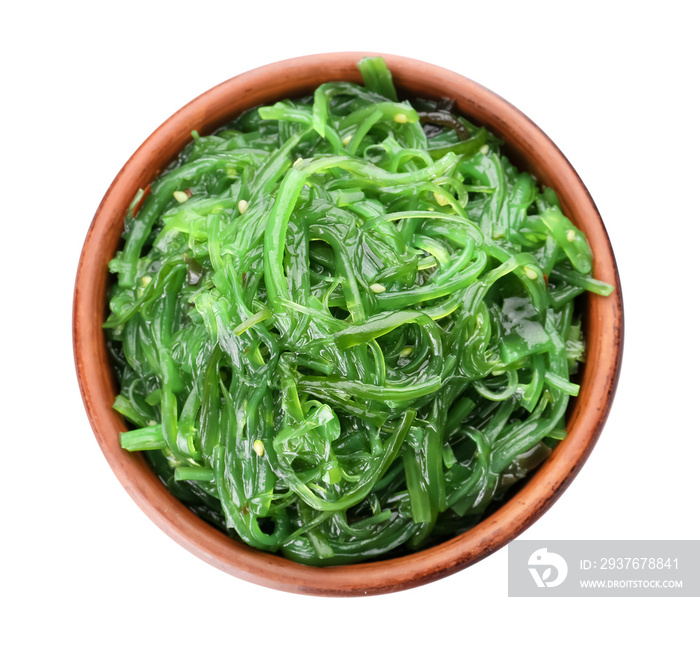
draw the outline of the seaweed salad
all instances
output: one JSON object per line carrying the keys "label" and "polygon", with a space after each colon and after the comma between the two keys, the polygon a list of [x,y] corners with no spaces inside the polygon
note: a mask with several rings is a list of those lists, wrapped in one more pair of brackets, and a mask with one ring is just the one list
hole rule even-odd
{"label": "seaweed salad", "polygon": [[498,138],[459,115],[448,100],[400,100],[384,60],[373,56],[358,62],[364,83],[328,82],[308,96],[250,110],[211,136],[197,134],[162,175],[134,198],[125,220],[123,246],[111,262],[110,314],[104,325],[120,391],[113,406],[134,427],[120,436],[124,449],[144,452],[169,490],[200,516],[248,545],[311,565],[333,565],[393,556],[429,546],[468,530],[486,515],[566,437],[565,411],[580,387],[571,379],[586,351],[574,299],[585,291],[608,295],[613,287],[592,278],[592,254],[585,236],[564,214],[555,193],[509,163]]}

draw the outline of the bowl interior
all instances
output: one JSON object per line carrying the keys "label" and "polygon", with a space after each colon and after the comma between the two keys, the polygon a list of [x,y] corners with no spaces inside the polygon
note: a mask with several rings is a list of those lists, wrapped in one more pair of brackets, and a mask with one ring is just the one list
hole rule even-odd
{"label": "bowl interior", "polygon": [[536,520],[569,484],[586,459],[606,421],[620,368],[623,325],[620,285],[613,254],[603,223],[587,190],[565,157],[539,128],[509,103],[476,83],[454,73],[423,62],[384,54],[400,94],[410,97],[453,98],[460,113],[477,124],[484,125],[508,144],[508,156],[521,168],[532,173],[543,184],[555,189],[570,220],[586,233],[595,256],[594,277],[615,285],[615,292],[608,299],[586,293],[584,313],[588,360],[582,374],[580,395],[570,407],[567,437],[510,501],[465,534],[418,553],[378,562],[323,568],[310,567],[249,548],[214,529],[174,498],[154,475],[143,456],[121,450],[118,433],[127,430],[122,418],[111,408],[117,389],[110,366],[101,325],[106,315],[107,265],[117,249],[127,208],[137,190],[145,187],[172,161],[191,138],[191,130],[209,134],[249,108],[308,93],[323,82],[335,80],[362,81],[355,63],[368,53],[337,53],[286,60],[237,76],[203,94],[174,114],[145,141],[116,177],[98,209],[87,236],[78,269],[75,288],[73,330],[76,369],[85,406],[98,442],[113,470],[133,499],[159,527],[195,555],[237,577],[287,591],[325,595],[364,595],[394,591],[426,583],[474,563],[509,542]]}

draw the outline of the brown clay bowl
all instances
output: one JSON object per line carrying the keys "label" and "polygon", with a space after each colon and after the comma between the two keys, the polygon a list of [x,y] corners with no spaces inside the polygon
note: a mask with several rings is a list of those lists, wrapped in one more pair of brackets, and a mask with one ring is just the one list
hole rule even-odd
{"label": "brown clay bowl", "polygon": [[107,264],[117,249],[127,208],[138,188],[146,187],[189,141],[192,129],[208,134],[249,108],[305,94],[324,82],[334,80],[362,81],[355,64],[365,53],[335,53],[297,58],[268,65],[230,79],[199,96],[168,119],[141,146],[120,171],[100,204],[85,240],[77,274],[74,299],[73,334],[77,374],[85,407],[100,447],[119,480],[141,509],[165,532],[195,555],[234,576],[273,588],[299,593],[334,596],[380,594],[425,584],[472,565],[514,539],[543,514],[572,481],[591,452],[608,415],[618,379],[622,353],[623,315],[619,280],[611,244],[592,198],[569,162],[544,133],[515,107],[480,85],[453,72],[420,61],[384,55],[399,90],[408,96],[454,98],[463,116],[485,126],[506,142],[511,160],[557,191],[566,215],[586,233],[595,256],[594,277],[616,285],[614,294],[607,298],[586,294],[584,312],[588,352],[580,393],[569,413],[568,436],[512,499],[470,531],[425,551],[384,561],[324,568],[309,567],[247,547],[210,526],[170,495],[140,454],[130,454],[119,447],[119,432],[127,430],[122,418],[111,408],[117,391],[111,371],[101,325],[106,315]]}

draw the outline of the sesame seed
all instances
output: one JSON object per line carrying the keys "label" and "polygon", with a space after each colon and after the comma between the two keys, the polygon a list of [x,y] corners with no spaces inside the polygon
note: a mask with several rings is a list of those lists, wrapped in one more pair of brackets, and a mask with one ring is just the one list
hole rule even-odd
{"label": "sesame seed", "polygon": [[576,236],[575,231],[571,229],[567,231],[566,235],[567,241],[572,242],[575,240]]}
{"label": "sesame seed", "polygon": [[377,294],[382,293],[386,291],[386,289],[383,285],[378,283],[374,283],[369,287],[373,292]]}
{"label": "sesame seed", "polygon": [[434,196],[439,205],[444,206],[449,205],[450,201],[443,195],[437,192],[434,192]]}
{"label": "sesame seed", "polygon": [[343,145],[347,146],[350,142],[352,140],[352,136],[353,135],[349,134],[344,137],[343,137],[342,141]]}
{"label": "sesame seed", "polygon": [[536,271],[532,268],[528,266],[524,266],[523,269],[524,272],[528,278],[533,280],[537,279],[538,275]]}
{"label": "sesame seed", "polygon": [[239,201],[238,206],[238,210],[240,214],[243,214],[247,209],[249,205],[249,203],[245,200],[243,199]]}
{"label": "sesame seed", "polygon": [[260,440],[255,440],[253,444],[253,448],[257,455],[261,457],[263,456],[265,451],[263,442]]}
{"label": "sesame seed", "polygon": [[408,122],[408,117],[403,113],[399,113],[394,116],[394,121],[398,123],[403,124]]}
{"label": "sesame seed", "polygon": [[400,356],[403,357],[408,357],[413,351],[413,346],[407,346],[400,351]]}
{"label": "sesame seed", "polygon": [[147,275],[148,276],[143,276],[141,279],[141,283],[143,286],[147,286],[152,280],[152,277]]}
{"label": "sesame seed", "polygon": [[484,144],[479,150],[480,153],[484,154],[488,154],[488,153],[490,150],[490,148],[488,144]]}
{"label": "sesame seed", "polygon": [[188,200],[189,196],[183,191],[176,191],[172,194],[177,202],[182,203],[186,202]]}

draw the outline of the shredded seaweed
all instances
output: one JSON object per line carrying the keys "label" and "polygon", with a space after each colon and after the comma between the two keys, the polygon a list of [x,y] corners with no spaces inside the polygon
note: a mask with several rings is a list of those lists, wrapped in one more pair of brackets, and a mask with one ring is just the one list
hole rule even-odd
{"label": "shredded seaweed", "polygon": [[120,435],[123,448],[146,451],[157,472],[177,496],[205,518],[251,546],[315,566],[355,562],[424,547],[470,528],[565,437],[565,410],[579,387],[570,379],[585,354],[574,298],[585,291],[608,295],[613,287],[592,278],[592,254],[584,234],[563,214],[555,194],[515,168],[501,152],[501,142],[436,101],[401,102],[382,58],[366,58],[359,63],[365,86],[342,82],[325,83],[311,96],[250,110],[214,135],[196,135],[169,170],[136,197],[125,221],[124,246],[109,265],[116,278],[105,325],[121,389],[114,406],[135,428]]}

